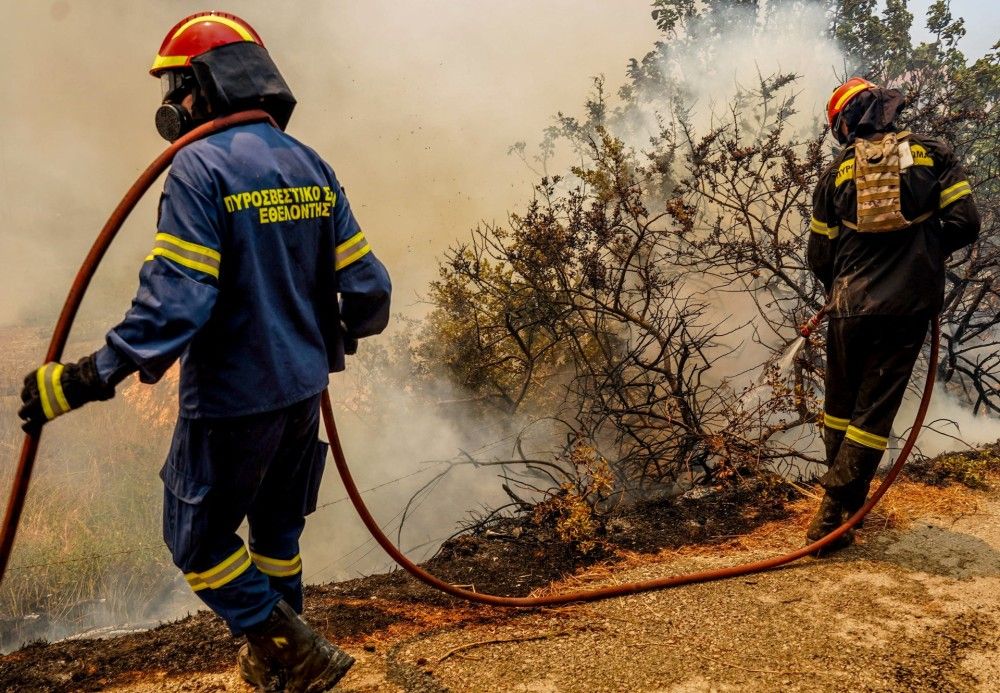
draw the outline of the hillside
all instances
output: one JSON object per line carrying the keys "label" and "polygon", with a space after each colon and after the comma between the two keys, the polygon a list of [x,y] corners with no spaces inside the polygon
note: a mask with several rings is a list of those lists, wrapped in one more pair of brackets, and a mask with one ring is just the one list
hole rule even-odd
{"label": "hillside", "polygon": [[[776,572],[592,604],[531,611],[506,611],[462,605],[432,592],[398,573],[309,588],[307,618],[360,660],[337,690],[352,691],[728,691],[799,690],[988,691],[1000,680],[1000,499],[995,478],[990,492],[901,482],[876,511],[856,546],[829,559],[809,559]],[[813,502],[799,499],[783,510],[769,506],[743,521],[726,513],[726,498],[710,498],[681,508],[637,515],[613,525],[602,560],[575,560],[544,541],[503,537],[459,541],[435,561],[434,569],[452,581],[516,593],[628,581],[758,559],[798,545]],[[147,632],[112,638],[32,645],[0,659],[0,690],[245,691],[232,665],[235,649],[220,624],[203,612]],[[543,582],[576,566],[580,569],[550,587]]]}

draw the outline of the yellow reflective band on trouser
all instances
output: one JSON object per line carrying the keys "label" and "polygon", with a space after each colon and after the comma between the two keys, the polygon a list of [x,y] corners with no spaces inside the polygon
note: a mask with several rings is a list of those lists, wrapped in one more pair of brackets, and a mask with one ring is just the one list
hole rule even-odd
{"label": "yellow reflective band on trouser", "polygon": [[36,379],[43,411],[48,420],[69,412],[71,408],[66,399],[61,384],[61,378],[64,368],[63,363],[49,362],[36,371]]}
{"label": "yellow reflective band on trouser", "polygon": [[237,551],[223,561],[207,571],[185,573],[185,579],[195,592],[205,589],[218,589],[233,580],[247,570],[252,564],[251,558],[245,546],[241,546]]}
{"label": "yellow reflective band on trouser", "polygon": [[824,427],[839,431],[846,431],[849,425],[849,419],[835,417],[825,412],[824,411],[823,420]]}
{"label": "yellow reflective band on trouser", "polygon": [[269,576],[276,577],[288,577],[300,573],[302,570],[301,558],[298,554],[290,559],[278,559],[265,556],[251,552],[251,556],[256,567],[263,573]]}
{"label": "yellow reflective band on trouser", "polygon": [[847,426],[846,438],[862,446],[878,450],[885,450],[888,444],[888,438],[876,435],[853,426]]}
{"label": "yellow reflective band on trouser", "polygon": [[363,232],[359,232],[343,243],[337,246],[335,250],[335,270],[340,270],[348,266],[370,252],[371,248],[364,236]]}
{"label": "yellow reflective band on trouser", "polygon": [[818,220],[814,217],[812,217],[810,225],[811,231],[827,237],[834,240],[839,234],[839,226],[834,225],[832,226]]}
{"label": "yellow reflective band on trouser", "polygon": [[972,192],[971,185],[967,179],[947,188],[941,192],[940,197],[939,208],[942,209],[961,198],[971,194]]}
{"label": "yellow reflective band on trouser", "polygon": [[158,256],[167,258],[181,265],[210,275],[218,279],[221,260],[221,254],[214,249],[184,240],[170,234],[161,232],[156,234],[154,246],[150,254],[145,258],[147,262]]}

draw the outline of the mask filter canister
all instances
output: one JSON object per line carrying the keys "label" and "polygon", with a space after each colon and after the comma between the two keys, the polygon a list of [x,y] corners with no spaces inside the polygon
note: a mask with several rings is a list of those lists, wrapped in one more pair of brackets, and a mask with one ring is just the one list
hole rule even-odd
{"label": "mask filter canister", "polygon": [[193,127],[193,119],[189,112],[182,106],[168,103],[160,106],[157,110],[155,116],[155,124],[158,134],[170,143],[175,141]]}

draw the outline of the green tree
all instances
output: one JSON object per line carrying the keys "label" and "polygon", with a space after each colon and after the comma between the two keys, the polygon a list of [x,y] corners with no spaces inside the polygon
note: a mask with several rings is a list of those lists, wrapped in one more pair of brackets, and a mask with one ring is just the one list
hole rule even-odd
{"label": "green tree", "polygon": [[[786,18],[773,3],[654,0],[652,15],[664,37],[644,57],[631,60],[613,106],[599,78],[580,118],[559,114],[542,141],[538,157],[547,164],[556,147],[569,146],[580,162],[563,176],[544,177],[527,209],[503,226],[483,226],[447,253],[429,298],[436,307],[419,342],[422,363],[439,364],[477,399],[507,413],[556,420],[569,429],[563,459],[576,445],[592,446],[609,464],[618,487],[677,481],[693,471],[708,480],[753,474],[778,460],[806,459],[821,391],[820,343],[813,343],[796,362],[790,384],[769,373],[770,397],[749,399],[714,371],[734,349],[729,339],[742,321],[724,320],[698,287],[751,296],[757,316],[745,316],[756,328],[753,338],[777,352],[795,339],[797,325],[822,305],[825,296],[804,262],[812,190],[832,151],[821,113],[805,131],[796,117],[798,74],[759,75],[753,84],[743,85],[705,128],[694,116],[698,81],[712,70],[734,32],[755,32]],[[978,409],[1000,410],[1000,376],[997,207],[1000,73],[997,48],[970,65],[958,47],[965,30],[943,1],[930,6],[926,19],[935,39],[914,45],[908,36],[914,19],[905,0],[889,0],[883,10],[875,0],[842,0],[796,4],[800,11],[825,11],[827,36],[839,42],[845,58],[842,78],[857,73],[905,91],[908,100],[907,127],[949,138],[968,167],[984,219],[981,241],[950,260],[943,326],[948,352],[937,375]],[[513,150],[526,157],[524,144]]]}

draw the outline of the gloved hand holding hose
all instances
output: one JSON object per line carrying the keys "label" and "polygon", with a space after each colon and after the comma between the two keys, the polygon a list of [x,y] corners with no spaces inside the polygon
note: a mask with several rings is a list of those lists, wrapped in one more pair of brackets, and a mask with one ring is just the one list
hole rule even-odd
{"label": "gloved hand holding hose", "polygon": [[22,429],[28,433],[37,433],[46,422],[92,401],[104,401],[112,398],[116,392],[114,386],[103,382],[99,377],[94,353],[73,364],[48,363],[26,375],[21,395],[23,405],[17,413],[23,421]]}

